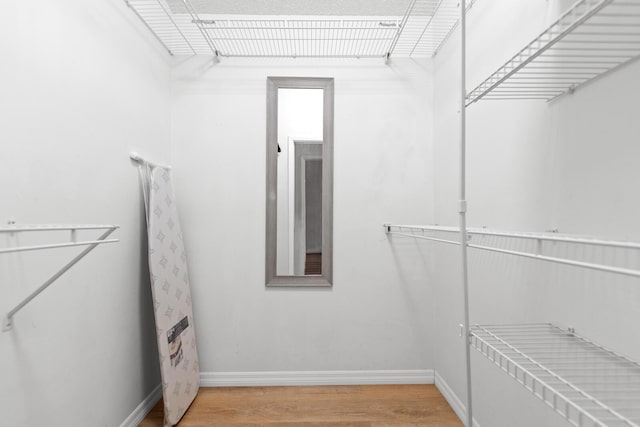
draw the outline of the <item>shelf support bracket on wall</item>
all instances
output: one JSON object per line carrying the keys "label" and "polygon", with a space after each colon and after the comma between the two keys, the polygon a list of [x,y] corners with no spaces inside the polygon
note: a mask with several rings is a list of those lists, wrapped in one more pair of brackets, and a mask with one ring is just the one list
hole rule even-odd
{"label": "shelf support bracket on wall", "polygon": [[[18,252],[43,249],[76,246],[89,245],[84,250],[61,268],[40,286],[25,298],[6,314],[2,321],[2,330],[7,331],[13,328],[13,316],[54,282],[95,248],[100,244],[116,242],[119,240],[106,238],[119,227],[115,225],[110,225],[106,226],[47,226],[9,227],[0,229],[0,232],[7,232],[11,233],[29,231],[50,231],[71,230],[72,243],[53,244],[24,247],[18,247],[2,249],[0,253]],[[75,239],[76,231],[80,229],[104,229],[108,229],[95,240],[78,242]]]}

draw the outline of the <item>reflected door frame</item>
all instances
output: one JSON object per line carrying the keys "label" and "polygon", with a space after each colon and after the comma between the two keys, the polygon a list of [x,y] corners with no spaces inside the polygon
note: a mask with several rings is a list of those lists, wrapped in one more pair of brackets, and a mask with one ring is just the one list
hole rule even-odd
{"label": "reflected door frame", "polygon": [[[306,210],[305,171],[306,161],[313,160],[322,160],[322,154],[318,155],[306,154],[300,154],[296,146],[307,145],[318,145],[322,146],[323,141],[315,139],[300,137],[288,137],[288,143],[289,165],[288,172],[293,171],[293,177],[289,175],[289,218],[294,218],[294,221],[289,221],[289,265],[293,267],[293,275],[298,276],[304,276],[306,257]],[[298,171],[299,176],[295,177]],[[301,164],[296,164],[298,160]]]}

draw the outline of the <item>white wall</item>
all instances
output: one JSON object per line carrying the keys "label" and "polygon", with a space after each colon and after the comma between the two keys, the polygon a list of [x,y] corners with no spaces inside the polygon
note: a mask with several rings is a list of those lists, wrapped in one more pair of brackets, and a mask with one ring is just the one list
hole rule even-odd
{"label": "white wall", "polygon": [[[169,70],[165,54],[122,1],[38,1],[5,3],[0,19],[0,50],[3,54],[0,69],[0,201],[0,222],[14,220],[20,223],[116,223],[122,227],[114,234],[121,242],[100,246],[16,315],[14,330],[0,334],[0,424],[10,426],[118,426],[159,382],[159,375],[144,240],[144,219],[137,172],[127,156],[134,149],[160,160],[169,160]],[[58,250],[0,256],[0,311],[2,315],[80,251]],[[0,236],[4,247],[7,236]]]}
{"label": "white wall", "polygon": [[[640,133],[636,102],[640,93],[640,64],[636,63],[553,103],[529,101],[480,102],[468,109],[468,225],[515,230],[541,231],[557,229],[561,232],[629,240],[640,240],[637,218],[640,214],[640,200],[633,196],[640,174],[635,160],[640,158],[640,147],[636,142]],[[634,339],[640,332],[637,316],[640,298],[637,280],[565,266],[543,264],[499,254],[480,253],[470,250],[471,322],[479,323],[553,322],[563,327],[574,326],[578,333],[640,361],[640,344]],[[501,1],[476,3],[469,17],[469,89],[481,81],[535,36],[565,6],[555,2],[517,2]],[[458,46],[455,35],[435,60],[435,141],[436,223],[457,224],[457,119]],[[481,426],[549,426],[566,424],[515,382],[504,379],[504,374],[473,351],[475,411]],[[465,397],[462,341],[458,336],[458,325],[462,320],[459,248],[425,245],[436,253],[438,269],[432,280],[437,281],[437,323],[436,370],[461,398]],[[558,246],[552,249],[580,259],[612,262],[631,267],[640,268],[640,255],[578,248],[571,250]],[[512,243],[511,249],[523,249],[524,243]],[[493,238],[493,244],[505,245],[505,241]]]}
{"label": "white wall", "polygon": [[[200,58],[177,63],[174,70],[172,149],[177,189],[190,265],[202,371],[216,372],[429,369],[433,367],[433,297],[430,283],[424,279],[429,257],[407,239],[390,245],[381,226],[385,221],[425,222],[432,221],[430,170],[432,122],[430,68],[426,62],[396,61],[387,67],[379,61],[279,60],[225,60],[214,66]],[[335,77],[334,284],[332,290],[265,289],[265,200],[266,76]]]}

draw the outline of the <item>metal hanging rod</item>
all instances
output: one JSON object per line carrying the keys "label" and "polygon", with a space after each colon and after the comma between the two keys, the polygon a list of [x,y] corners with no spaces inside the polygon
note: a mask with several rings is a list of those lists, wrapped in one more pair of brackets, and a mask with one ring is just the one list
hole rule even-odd
{"label": "metal hanging rod", "polygon": [[119,228],[115,225],[84,224],[32,224],[12,224],[12,225],[0,227],[0,233],[10,233],[36,231],[62,231],[66,230],[70,231],[75,230],[94,230],[114,228]]}
{"label": "metal hanging rod", "polygon": [[[466,233],[470,236],[477,235],[505,237],[523,239],[530,239],[538,241],[535,253],[505,249],[484,245],[467,243],[466,247],[523,257],[544,261],[607,272],[634,277],[640,277],[640,270],[631,269],[600,264],[580,261],[559,257],[543,255],[541,242],[546,241],[631,249],[640,250],[640,243],[566,236],[554,236],[549,233],[519,233],[468,228]],[[460,241],[424,235],[425,232],[459,233],[459,229],[454,227],[430,226],[413,226],[384,224],[385,232],[389,235],[395,235],[455,245],[461,245]],[[422,234],[414,234],[418,231]]]}
{"label": "metal hanging rod", "polygon": [[[640,2],[620,0],[580,0],[549,27],[483,82],[470,91],[467,96],[467,106],[481,99],[543,99],[550,101],[574,91],[590,82],[640,58]],[[561,63],[570,64],[571,59],[581,63],[581,72],[565,74],[557,65]],[[511,88],[526,88],[527,92],[513,93],[506,97],[499,90],[507,85]],[[553,91],[549,91],[544,85],[550,80],[561,84]],[[549,64],[549,68],[540,67],[540,64]]]}
{"label": "metal hanging rod", "polygon": [[138,163],[142,165],[147,165],[153,168],[156,167],[162,168],[170,170],[173,167],[166,165],[165,165],[148,160],[144,158],[136,152],[131,152],[130,154],[130,158]]}
{"label": "metal hanging rod", "polygon": [[[13,316],[85,256],[99,245],[103,243],[111,243],[119,241],[118,239],[106,239],[120,226],[114,225],[11,225],[9,226],[0,228],[0,232],[7,233],[15,233],[41,231],[70,231],[72,242],[66,243],[30,246],[7,248],[0,250],[0,253],[17,252],[56,248],[75,246],[88,245],[84,250],[61,268],[40,286],[25,298],[7,313],[3,319],[2,324],[2,331],[9,331],[13,326]],[[96,240],[76,242],[76,230],[106,230]]]}
{"label": "metal hanging rod", "polygon": [[36,250],[49,249],[68,247],[80,246],[84,246],[97,244],[104,243],[111,243],[118,242],[118,239],[109,239],[107,240],[92,240],[88,241],[74,242],[55,244],[51,244],[28,246],[5,248],[0,249],[0,254],[5,253],[10,253],[32,251]]}
{"label": "metal hanging rod", "polygon": [[[515,232],[474,227],[469,227],[467,233],[473,235],[508,237],[524,239],[559,242],[623,248],[630,249],[640,249],[640,243],[636,242],[610,240],[597,238],[578,236],[560,235],[556,232]],[[399,225],[383,224],[391,232],[395,229],[399,230],[422,231],[434,231],[454,233],[459,233],[459,228],[451,226],[426,225],[428,226],[416,225]]]}

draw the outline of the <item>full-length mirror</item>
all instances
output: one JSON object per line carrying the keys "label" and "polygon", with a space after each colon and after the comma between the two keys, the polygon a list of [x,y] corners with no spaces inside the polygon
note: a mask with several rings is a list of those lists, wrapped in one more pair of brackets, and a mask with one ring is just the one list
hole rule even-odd
{"label": "full-length mirror", "polygon": [[333,176],[333,78],[312,78],[268,77],[267,82],[267,156],[266,257],[266,286],[332,286],[332,238],[333,208],[332,204]]}

